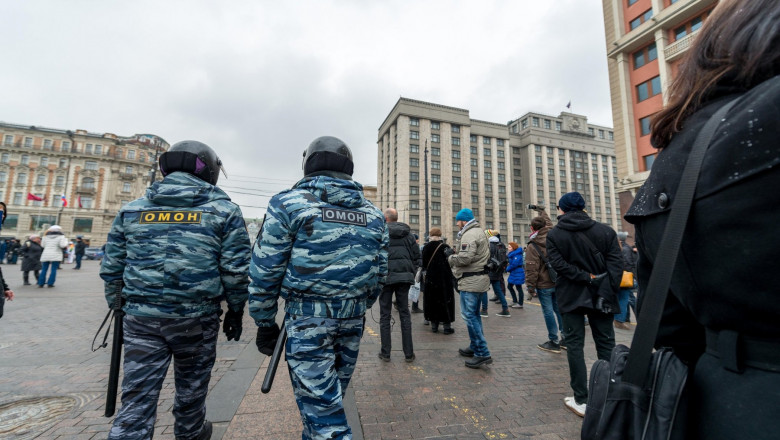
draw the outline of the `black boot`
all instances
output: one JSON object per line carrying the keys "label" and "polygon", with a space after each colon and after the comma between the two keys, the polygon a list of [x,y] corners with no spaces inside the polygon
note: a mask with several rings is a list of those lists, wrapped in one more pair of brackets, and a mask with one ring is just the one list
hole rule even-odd
{"label": "black boot", "polygon": [[431,331],[434,333],[438,333],[438,329],[439,323],[434,321],[431,321]]}
{"label": "black boot", "polygon": [[444,323],[443,328],[443,334],[447,335],[450,334],[454,333],[454,328],[453,330],[450,323]]}

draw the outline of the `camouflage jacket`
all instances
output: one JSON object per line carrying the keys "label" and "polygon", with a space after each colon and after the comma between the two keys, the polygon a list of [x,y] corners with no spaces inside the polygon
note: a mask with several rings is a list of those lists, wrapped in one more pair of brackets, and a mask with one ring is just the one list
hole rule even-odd
{"label": "camouflage jacket", "polygon": [[274,325],[279,295],[286,300],[286,312],[293,315],[335,318],[350,318],[364,315],[377,299],[387,277],[387,250],[389,238],[383,214],[364,198],[361,185],[357,182],[322,176],[303,178],[293,188],[275,195],[269,202],[265,220],[254,246],[250,268],[249,311],[259,327]]}
{"label": "camouflage jacket", "polygon": [[221,308],[220,301],[226,299],[230,309],[237,311],[243,308],[248,297],[248,271],[250,256],[249,238],[240,208],[220,189],[187,173],[175,172],[149,187],[144,197],[127,204],[119,211],[109,234],[100,274],[106,285],[106,296],[109,306],[113,305],[114,297],[112,282],[124,280],[125,312],[132,315],[150,317],[198,317],[215,313]]}

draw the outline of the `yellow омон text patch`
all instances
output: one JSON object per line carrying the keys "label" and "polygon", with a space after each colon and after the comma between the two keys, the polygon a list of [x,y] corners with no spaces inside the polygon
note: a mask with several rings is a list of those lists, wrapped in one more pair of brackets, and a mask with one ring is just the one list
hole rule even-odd
{"label": "yellow \u043e\u043c\u043e\u043d text patch", "polygon": [[198,211],[147,211],[141,213],[139,223],[144,224],[156,223],[173,224],[200,224],[202,212]]}

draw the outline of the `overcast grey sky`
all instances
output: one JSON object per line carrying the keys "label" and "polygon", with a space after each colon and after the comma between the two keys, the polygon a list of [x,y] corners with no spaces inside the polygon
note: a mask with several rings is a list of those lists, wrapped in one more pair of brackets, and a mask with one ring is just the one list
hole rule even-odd
{"label": "overcast grey sky", "polygon": [[3,24],[0,28],[0,121],[117,134],[153,133],[172,143],[186,139],[201,140],[216,149],[226,165],[229,178],[219,182],[248,216],[262,216],[269,196],[291,185],[301,177],[301,153],[315,137],[335,135],[350,144],[356,163],[355,180],[367,185],[376,185],[376,141],[378,128],[400,96],[468,109],[472,118],[503,123],[530,110],[557,115],[571,99],[572,111],[588,116],[590,123],[612,126],[601,1],[596,0],[362,1],[199,1],[8,1],[2,1]]}

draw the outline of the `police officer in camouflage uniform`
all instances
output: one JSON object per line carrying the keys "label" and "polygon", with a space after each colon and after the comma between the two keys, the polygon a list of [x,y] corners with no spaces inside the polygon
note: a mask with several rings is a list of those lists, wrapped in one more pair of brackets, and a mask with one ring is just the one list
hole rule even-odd
{"label": "police officer in camouflage uniform", "polygon": [[177,439],[209,439],[212,431],[211,423],[205,420],[205,403],[211,372],[216,356],[216,346],[222,299],[227,301],[228,309],[223,328],[228,340],[239,340],[243,311],[248,295],[248,272],[251,248],[241,209],[216,185],[221,162],[213,150],[201,142],[185,141],[176,144],[160,156],[159,164],[164,180],[153,184],[143,197],[124,206],[117,215],[109,234],[100,274],[106,284],[106,298],[110,307],[114,304],[116,283],[123,283],[124,336],[125,350],[122,405],[109,434],[109,439],[149,439],[153,437],[159,393],[172,357],[174,361],[176,395],[172,412],[175,418],[174,432]]}
{"label": "police officer in camouflage uniform", "polygon": [[256,343],[261,353],[271,355],[280,332],[275,320],[279,296],[285,299],[286,361],[303,424],[302,439],[352,439],[343,406],[342,399],[354,370],[364,326],[364,316],[379,296],[387,276],[387,249],[389,238],[383,213],[364,198],[361,184],[352,180],[353,164],[351,150],[336,137],[321,137],[314,140],[304,153],[304,178],[291,189],[277,194],[269,201],[267,213],[253,250],[250,271],[249,303],[250,313],[258,326]]}

